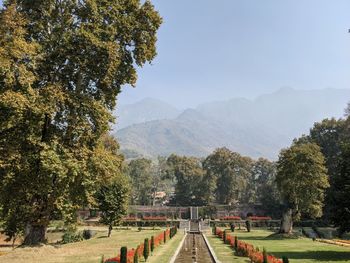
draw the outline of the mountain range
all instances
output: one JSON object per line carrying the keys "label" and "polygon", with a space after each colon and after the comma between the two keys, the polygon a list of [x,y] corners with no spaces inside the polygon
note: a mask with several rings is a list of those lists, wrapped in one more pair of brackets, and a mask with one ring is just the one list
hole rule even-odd
{"label": "mountain range", "polygon": [[152,158],[159,155],[166,156],[172,153],[202,157],[206,156],[216,148],[224,146],[232,150],[253,158],[263,157],[273,160],[277,159],[280,150],[290,145],[293,139],[307,133],[314,123],[330,117],[341,118],[347,103],[350,99],[350,89],[297,90],[290,88],[283,88],[273,93],[262,95],[253,100],[242,98],[234,98],[229,100],[211,102],[199,105],[193,109],[178,110],[173,106],[155,99],[146,99],[133,104],[120,106],[117,110],[117,124],[112,133],[118,140],[125,155],[130,158],[142,156]]}

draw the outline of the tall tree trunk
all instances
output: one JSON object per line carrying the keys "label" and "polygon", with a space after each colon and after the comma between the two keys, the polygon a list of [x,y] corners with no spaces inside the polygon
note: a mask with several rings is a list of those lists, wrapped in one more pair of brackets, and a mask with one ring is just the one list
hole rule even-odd
{"label": "tall tree trunk", "polygon": [[289,208],[283,213],[282,217],[281,224],[280,228],[279,233],[290,234],[292,233],[293,227],[293,210],[290,208]]}
{"label": "tall tree trunk", "polygon": [[113,228],[112,225],[109,225],[108,232],[108,237],[112,236],[111,235],[112,229]]}
{"label": "tall tree trunk", "polygon": [[25,238],[23,244],[26,245],[37,245],[46,242],[46,226],[42,225],[34,224],[28,224],[26,228],[25,234]]}

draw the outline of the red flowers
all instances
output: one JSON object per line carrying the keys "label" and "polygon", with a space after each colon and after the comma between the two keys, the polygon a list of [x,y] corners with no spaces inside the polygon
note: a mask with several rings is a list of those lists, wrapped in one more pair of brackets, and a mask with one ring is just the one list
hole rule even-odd
{"label": "red flowers", "polygon": [[[234,236],[231,235],[226,232],[226,243],[230,244],[231,247],[236,250],[236,253],[238,256],[249,257],[252,263],[263,263],[263,253],[261,252],[256,248],[254,246],[250,244],[239,240]],[[272,255],[268,255],[268,263],[282,263],[282,260],[281,260],[277,258]],[[216,228],[216,235],[222,239],[224,235],[222,230],[218,228]],[[235,244],[235,240],[237,239],[237,244]]]}
{"label": "red flowers", "polygon": [[237,216],[224,216],[226,217],[221,217],[220,220],[241,220],[241,217]]}
{"label": "red flowers", "polygon": [[271,217],[261,216],[252,216],[248,217],[248,219],[253,220],[271,220],[272,218]]}

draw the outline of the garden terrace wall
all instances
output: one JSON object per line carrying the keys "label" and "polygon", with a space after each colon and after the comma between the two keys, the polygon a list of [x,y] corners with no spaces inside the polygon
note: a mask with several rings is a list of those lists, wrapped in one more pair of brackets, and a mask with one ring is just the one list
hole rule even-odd
{"label": "garden terrace wall", "polygon": [[[233,223],[237,229],[239,226],[244,227],[246,226],[246,220],[213,220],[211,221],[210,222],[210,226],[225,227],[229,228],[231,223]],[[251,226],[254,227],[260,227],[275,228],[280,226],[280,220],[252,220],[251,222]]]}
{"label": "garden terrace wall", "polygon": [[175,226],[179,227],[180,223],[180,221],[178,220],[147,220],[137,219],[135,220],[121,220],[123,221],[119,224],[122,226],[137,227],[166,227]]}

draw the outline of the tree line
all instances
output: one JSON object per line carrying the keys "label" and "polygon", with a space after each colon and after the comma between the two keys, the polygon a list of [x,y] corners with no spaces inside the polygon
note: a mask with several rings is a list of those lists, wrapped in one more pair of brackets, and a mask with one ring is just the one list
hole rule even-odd
{"label": "tree line", "polygon": [[156,163],[144,158],[132,160],[126,167],[134,193],[131,203],[146,205],[155,204],[152,200],[152,194],[159,190],[166,189],[174,194],[170,201],[171,205],[188,206],[203,206],[213,204],[260,204],[269,215],[282,218],[281,232],[290,233],[293,228],[293,222],[302,218],[307,219],[322,218],[325,222],[339,227],[340,234],[350,231],[350,202],[348,197],[350,190],[350,103],[345,111],[345,117],[340,119],[325,119],[320,122],[315,123],[308,134],[295,139],[289,148],[282,149],[276,162],[261,158],[256,160],[243,156],[224,147],[217,149],[211,154],[205,158],[198,158],[173,154],[167,158],[160,158]]}
{"label": "tree line", "polygon": [[154,193],[158,191],[164,191],[171,196],[168,205],[187,206],[204,206],[214,204],[224,204],[228,205],[239,204],[262,204],[268,207],[268,212],[272,214],[278,214],[281,207],[279,203],[280,198],[275,181],[277,168],[275,163],[263,158],[256,160],[242,156],[225,148],[219,148],[205,158],[200,158],[184,156],[179,156],[175,154],[170,155],[168,158],[160,157],[155,162],[149,159],[143,158],[133,160],[128,163],[124,171],[129,177],[132,190],[130,204],[150,205],[154,204]]}

